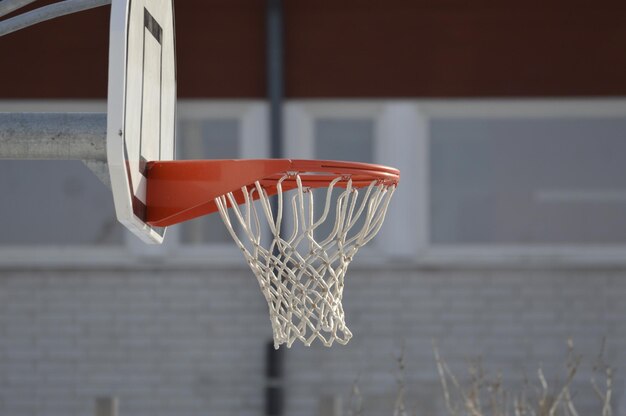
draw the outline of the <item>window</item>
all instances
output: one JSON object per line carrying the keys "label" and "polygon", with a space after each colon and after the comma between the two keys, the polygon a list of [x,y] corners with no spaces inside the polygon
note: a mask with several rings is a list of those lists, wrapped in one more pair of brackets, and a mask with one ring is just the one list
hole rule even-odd
{"label": "window", "polygon": [[430,124],[430,235],[433,244],[626,244],[626,118],[505,118],[491,119],[482,117],[471,119],[433,119]]}
{"label": "window", "polygon": [[[320,118],[314,121],[314,135],[315,139],[314,150],[314,158],[322,160],[334,160],[357,161],[369,163],[374,163],[374,121],[370,118],[354,118],[338,119]],[[315,231],[316,239],[323,240],[330,235],[334,227],[334,223],[329,220],[320,225]],[[314,201],[325,201],[327,189],[313,189]],[[317,203],[314,207],[315,217],[319,218],[323,215],[324,203]],[[365,222],[363,216],[355,223],[354,230],[360,230]],[[334,192],[331,199],[331,207],[335,207],[340,192]]]}
{"label": "window", "polygon": [[[393,155],[388,150],[383,139],[389,132],[385,121],[386,107],[377,102],[329,100],[327,101],[292,101],[287,104],[285,115],[286,121],[285,156],[291,158],[356,161],[370,163],[394,165]],[[403,217],[394,215],[401,206],[392,202],[385,224],[378,236],[362,249],[363,253],[358,256],[360,264],[371,260],[377,262],[396,256],[406,248],[402,246],[402,236],[399,243],[395,241],[395,230],[399,226],[388,226]],[[316,201],[324,201],[326,189],[314,190],[315,210],[319,217],[322,213],[324,205]],[[316,231],[316,239],[322,239],[331,232],[333,225],[331,221],[320,226]]]}
{"label": "window", "polygon": [[320,118],[315,121],[314,127],[315,147],[314,155],[315,159],[328,160],[334,160],[357,161],[369,163],[374,163],[374,143],[375,129],[374,120],[370,118],[348,118],[342,119]]}
{"label": "window", "polygon": [[[182,119],[179,123],[178,136],[178,159],[237,159],[241,153],[239,119],[233,118],[231,119],[211,119],[189,120]],[[232,240],[218,215],[209,215],[194,219],[178,225],[181,244],[201,244],[224,243]]]}
{"label": "window", "polygon": [[28,161],[2,160],[0,164],[0,191],[3,196],[0,206],[0,217],[4,219],[0,236],[0,246],[86,246],[108,246],[123,245],[125,229],[117,220],[110,190],[80,161],[62,161],[54,160]]}
{"label": "window", "polygon": [[445,263],[470,262],[520,264],[524,263],[559,264],[585,263],[604,264],[623,263],[626,253],[626,103],[619,100],[541,100],[495,101],[444,102],[419,102],[415,107],[417,116],[423,120],[421,133],[416,137],[426,151],[422,162],[429,168],[417,177],[422,184],[420,196],[428,204],[423,209],[423,221],[427,225],[422,242],[422,260]]}

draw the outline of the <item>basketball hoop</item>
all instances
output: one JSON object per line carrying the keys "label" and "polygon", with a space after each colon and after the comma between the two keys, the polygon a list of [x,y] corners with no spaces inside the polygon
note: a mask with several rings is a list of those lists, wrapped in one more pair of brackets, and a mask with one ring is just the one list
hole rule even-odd
{"label": "basketball hoop", "polygon": [[[378,165],[349,162],[277,159],[265,160],[167,161],[150,163],[148,167],[148,223],[154,226],[170,225],[218,210],[223,221],[256,277],[269,307],[275,347],[285,343],[289,348],[296,339],[308,346],[317,338],[327,347],[336,342],[346,344],[352,336],[345,323],[342,301],[345,273],[356,252],[373,238],[381,227],[391,198],[399,181],[399,170]],[[314,188],[327,188],[321,212],[315,213]],[[273,195],[277,195],[274,208],[269,198]],[[325,233],[320,232],[324,224],[330,225]]]}

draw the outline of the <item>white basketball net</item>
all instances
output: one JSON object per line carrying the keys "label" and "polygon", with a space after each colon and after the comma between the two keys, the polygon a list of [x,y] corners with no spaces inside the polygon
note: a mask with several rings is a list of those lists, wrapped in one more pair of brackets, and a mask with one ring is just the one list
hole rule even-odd
{"label": "white basketball net", "polygon": [[[331,346],[334,341],[345,345],[353,335],[345,324],[342,300],[345,273],[356,252],[376,235],[382,225],[395,185],[383,185],[375,181],[360,191],[352,187],[352,180],[344,181],[345,189],[336,187],[337,183],[347,178],[338,177],[329,184],[323,211],[319,217],[315,219],[313,192],[303,185],[299,174],[290,174],[282,177],[277,183],[277,205],[274,213],[267,194],[258,181],[254,186],[241,188],[246,201],[239,207],[232,192],[215,199],[222,219],[255,274],[269,307],[275,349],[285,342],[289,348],[297,338],[308,346],[317,338],[326,346]],[[284,210],[283,181],[295,178],[298,185],[290,201],[292,221],[285,221]],[[319,240],[315,240],[315,232],[326,220],[335,222],[332,231]],[[268,222],[271,241],[262,235],[262,231],[268,228],[261,225],[262,217]],[[335,205],[331,208],[334,189],[340,190]],[[288,226],[293,229],[283,235],[280,228]],[[260,201],[253,202],[256,195]]]}

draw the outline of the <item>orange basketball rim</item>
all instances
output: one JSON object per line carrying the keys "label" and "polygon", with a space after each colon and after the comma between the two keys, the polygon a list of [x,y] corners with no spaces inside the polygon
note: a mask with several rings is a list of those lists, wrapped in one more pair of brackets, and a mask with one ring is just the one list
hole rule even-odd
{"label": "orange basketball rim", "polygon": [[240,189],[259,183],[269,196],[278,193],[276,185],[285,175],[290,176],[282,182],[282,190],[286,191],[297,188],[295,177],[299,176],[303,186],[310,188],[319,188],[326,187],[338,177],[343,178],[334,186],[345,187],[350,179],[353,189],[368,186],[373,182],[387,186],[395,186],[399,183],[400,173],[397,169],[381,165],[355,162],[318,160],[265,159],[252,159],[248,160],[199,160],[159,161],[149,162],[147,166],[147,223],[153,226],[165,227],[218,211],[214,199],[231,192],[238,204],[244,203],[244,196]]}

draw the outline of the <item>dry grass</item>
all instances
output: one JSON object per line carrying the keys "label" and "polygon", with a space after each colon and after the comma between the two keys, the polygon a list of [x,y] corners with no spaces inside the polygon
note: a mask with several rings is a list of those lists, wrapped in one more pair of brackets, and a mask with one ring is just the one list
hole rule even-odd
{"label": "dry grass", "polygon": [[[433,348],[436,365],[440,380],[446,412],[448,416],[581,416],[578,412],[570,389],[581,363],[581,357],[575,353],[573,341],[567,340],[566,375],[564,381],[549,384],[541,367],[531,379],[524,377],[522,386],[513,392],[505,388],[501,374],[488,375],[479,359],[471,361],[468,367],[468,377],[461,382],[452,372],[441,355],[435,344]],[[613,384],[613,370],[604,360],[604,343],[593,367],[593,375],[589,383],[601,405],[601,416],[613,416],[611,404]],[[405,355],[403,349],[397,358],[396,384],[397,390],[392,416],[417,416],[422,414],[419,410],[419,404],[415,406],[407,406],[407,385],[405,377]],[[353,384],[348,416],[362,416],[368,413],[363,404],[363,399],[357,382]]]}
{"label": "dry grass", "polygon": [[[479,362],[472,363],[469,367],[469,381],[462,385],[442,358],[435,344],[434,348],[435,360],[442,387],[446,409],[450,416],[579,416],[570,389],[581,362],[581,357],[575,353],[573,341],[567,340],[566,377],[562,383],[550,387],[541,367],[537,370],[536,378],[534,383],[526,377],[520,390],[511,392],[507,391],[502,382],[501,374],[488,378]],[[602,404],[602,416],[612,416],[611,401],[613,374],[611,367],[604,362],[604,344],[593,368],[594,374],[590,384]],[[602,386],[595,380],[599,375],[602,379]]]}

